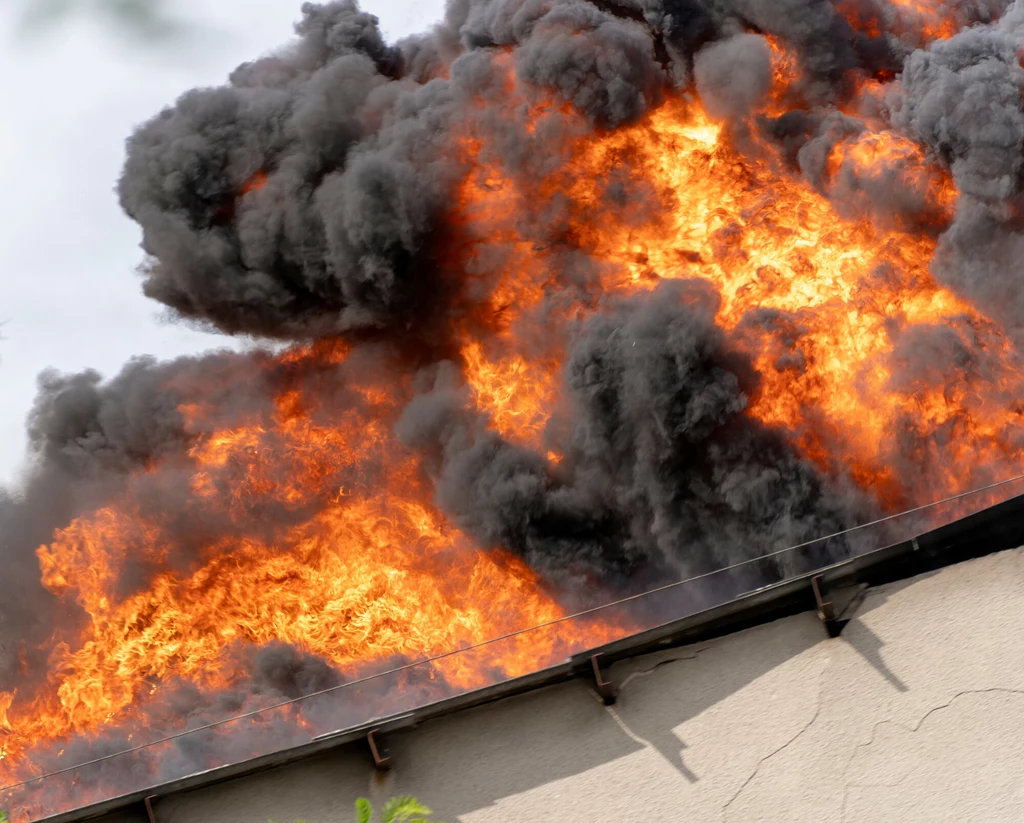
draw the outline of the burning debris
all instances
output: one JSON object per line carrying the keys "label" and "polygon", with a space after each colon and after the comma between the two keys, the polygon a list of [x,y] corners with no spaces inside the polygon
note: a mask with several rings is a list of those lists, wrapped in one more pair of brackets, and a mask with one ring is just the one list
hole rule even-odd
{"label": "burning debris", "polygon": [[[992,0],[454,0],[433,32],[388,45],[372,15],[345,1],[303,6],[297,41],[283,51],[237,68],[226,87],[190,91],[131,136],[119,192],[124,208],[144,229],[144,292],[191,323],[288,344],[282,352],[217,353],[163,364],[140,358],[108,382],[93,373],[43,376],[28,430],[35,463],[23,487],[0,498],[5,573],[0,594],[1,779],[9,785],[224,718],[552,621],[578,609],[770,552],[1019,473],[1024,463],[1021,282],[1024,6]],[[337,694],[331,702],[296,704],[212,737],[185,737],[15,790],[19,812],[31,818],[298,741],[353,721],[530,671],[636,628],[623,614],[558,624]],[[766,562],[768,576],[836,557],[836,544]]]}

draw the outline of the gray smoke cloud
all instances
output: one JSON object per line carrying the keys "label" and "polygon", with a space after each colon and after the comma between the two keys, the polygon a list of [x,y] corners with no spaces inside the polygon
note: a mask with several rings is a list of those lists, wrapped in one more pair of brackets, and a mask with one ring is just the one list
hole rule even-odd
{"label": "gray smoke cloud", "polygon": [[571,355],[566,380],[574,408],[573,457],[581,482],[595,488],[616,508],[629,512],[629,541],[664,559],[678,573],[686,574],[727,565],[765,551],[783,548],[850,526],[857,509],[852,501],[825,487],[816,470],[778,437],[743,414],[757,386],[757,374],[747,360],[732,351],[714,320],[720,302],[716,291],[704,281],[665,282],[650,293],[619,301],[587,324]]}
{"label": "gray smoke cloud", "polygon": [[1024,72],[1019,63],[1018,49],[1024,36],[1024,16],[1015,8],[996,26],[967,30],[946,41],[938,41],[926,51],[917,51],[906,60],[901,77],[900,94],[893,97],[893,123],[910,130],[949,163],[958,188],[962,193],[986,200],[1003,200],[1014,191],[1022,164],[1021,146],[1024,141],[1024,114],[1021,110],[1021,89],[1024,84]]}
{"label": "gray smoke cloud", "polygon": [[924,143],[948,164],[960,194],[955,221],[943,237],[932,269],[939,281],[967,297],[1012,333],[1020,345],[1024,340],[1024,289],[1015,264],[1023,242],[1019,224],[1022,160],[1024,156],[1024,73],[1019,60],[1024,40],[1024,6],[1015,2],[996,24],[971,28],[908,57],[897,89],[889,98],[893,123]]}
{"label": "gray smoke cloud", "polygon": [[382,41],[375,19],[348,0],[304,7],[295,45],[237,69],[224,87],[192,91],[132,135],[119,191],[123,207],[144,228],[144,292],[184,317],[235,334],[291,338],[368,329],[403,329],[427,323],[425,304],[447,305],[453,286],[437,273],[451,191],[462,170],[451,145],[476,122],[484,123],[504,150],[515,152],[516,133],[505,136],[488,103],[508,95],[501,66],[508,62],[528,99],[563,101],[600,129],[633,122],[662,101],[669,90],[686,88],[696,70],[697,90],[718,117],[742,117],[760,102],[771,74],[766,41],[743,31],[752,27],[782,39],[802,57],[801,94],[813,106],[834,101],[844,93],[846,73],[896,67],[906,50],[895,41],[859,34],[824,0],[673,0],[613,3],[582,0],[467,0],[450,4],[446,19],[433,32],[389,46]]}
{"label": "gray smoke cloud", "polygon": [[[862,119],[839,112],[830,112],[815,123],[813,134],[795,150],[795,162],[804,177],[830,200],[835,211],[843,217],[851,220],[866,219],[881,227],[933,234],[945,228],[946,217],[936,197],[937,177],[921,173],[920,164],[928,155],[911,155],[901,152],[877,152],[870,165],[852,160],[843,152],[842,143],[854,143],[861,137],[871,140],[876,138]],[[836,156],[842,158],[837,167],[831,164]]]}
{"label": "gray smoke cloud", "polygon": [[[571,104],[599,125],[614,126],[637,118],[663,98],[664,72],[655,59],[652,34],[640,24],[602,12],[589,3],[454,3],[436,39],[412,38],[397,48],[383,45],[375,20],[350,1],[304,6],[295,47],[239,68],[225,87],[192,91],[132,135],[119,191],[124,210],[142,225],[146,255],[144,292],[184,316],[227,332],[276,337],[309,337],[335,332],[420,323],[423,303],[446,290],[437,275],[432,238],[441,226],[459,166],[450,153],[452,128],[489,112],[475,112],[469,101],[495,95],[497,47],[514,47],[516,76],[527,85]],[[441,60],[458,51],[446,80],[434,79]],[[459,47],[450,32],[461,16]],[[266,185],[252,183],[262,173]]]}
{"label": "gray smoke cloud", "polygon": [[[779,436],[743,415],[758,378],[750,363],[729,349],[722,331],[713,323],[719,297],[705,281],[668,281],[646,294],[615,301],[582,326],[563,375],[569,396],[567,414],[572,423],[569,452],[553,473],[538,454],[506,443],[467,411],[467,398],[454,369],[445,364],[435,373],[433,385],[408,405],[397,431],[415,449],[434,450],[437,499],[456,524],[484,545],[512,549],[567,592],[587,592],[581,581],[594,575],[635,585],[701,573],[841,530],[869,510],[865,501],[828,483]],[[814,561],[798,554],[787,559],[800,566]]]}
{"label": "gray smoke cloud", "polygon": [[72,477],[84,479],[106,473],[125,473],[142,466],[148,460],[181,447],[185,439],[182,418],[178,408],[180,394],[165,390],[165,386],[190,365],[195,367],[196,360],[185,360],[162,364],[149,357],[130,362],[112,381],[104,383],[100,374],[91,370],[69,376],[47,371],[39,377],[37,399],[27,422],[30,449],[47,465],[60,469]]}
{"label": "gray smoke cloud", "polygon": [[694,61],[696,88],[708,114],[717,119],[725,119],[750,112],[762,103],[771,87],[772,73],[770,47],[765,39],[757,35],[743,34],[719,41],[698,52]]}

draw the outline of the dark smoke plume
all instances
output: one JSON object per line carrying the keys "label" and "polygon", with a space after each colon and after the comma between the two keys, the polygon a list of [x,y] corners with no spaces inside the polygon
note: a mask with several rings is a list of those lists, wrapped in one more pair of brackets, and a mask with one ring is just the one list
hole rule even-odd
{"label": "dark smoke plume", "polygon": [[398,431],[416,449],[437,449],[436,484],[439,503],[458,525],[485,546],[512,548],[566,592],[585,591],[581,583],[596,572],[601,580],[631,580],[633,587],[704,572],[750,557],[753,551],[782,549],[852,525],[858,504],[832,489],[779,436],[742,415],[758,379],[750,363],[730,350],[714,320],[719,298],[704,281],[668,281],[649,294],[617,301],[584,325],[570,355],[565,377],[569,394],[567,415],[572,421],[570,453],[553,478],[539,454],[504,442],[468,412],[466,394],[452,368],[440,367],[433,387],[408,405]]}

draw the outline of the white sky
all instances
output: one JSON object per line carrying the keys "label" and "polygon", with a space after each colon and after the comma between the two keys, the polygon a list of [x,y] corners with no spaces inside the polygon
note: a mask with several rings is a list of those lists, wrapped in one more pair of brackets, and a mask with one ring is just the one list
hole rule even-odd
{"label": "white sky", "polygon": [[[135,125],[147,119],[189,87],[221,84],[232,68],[288,41],[303,0],[168,0],[182,16],[204,25],[205,31],[186,47],[132,47],[123,35],[76,19],[45,38],[26,39],[16,26],[10,2],[0,3],[0,233],[0,429],[0,486],[14,481],[25,456],[24,420],[34,398],[36,374],[49,366],[68,373],[91,367],[110,377],[130,356],[149,353],[162,359],[226,345],[227,338],[201,334],[162,320],[161,306],[143,297],[135,270],[141,258],[139,228],[121,213],[113,189],[122,165],[124,141]],[[362,0],[362,8],[377,15],[388,40],[423,30],[442,16],[444,0]]]}

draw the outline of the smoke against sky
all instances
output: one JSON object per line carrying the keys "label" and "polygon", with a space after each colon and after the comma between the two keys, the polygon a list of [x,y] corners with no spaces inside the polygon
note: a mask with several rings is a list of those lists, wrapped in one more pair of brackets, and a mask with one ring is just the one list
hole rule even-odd
{"label": "smoke against sky", "polygon": [[[68,373],[91,367],[111,376],[130,356],[147,353],[164,358],[237,343],[162,320],[158,306],[143,296],[136,268],[140,260],[138,228],[122,213],[114,190],[124,159],[124,141],[134,127],[189,87],[218,84],[237,64],[280,45],[299,12],[295,0],[271,0],[254,4],[233,0],[214,4],[184,1],[174,4],[181,17],[196,23],[195,40],[161,45],[125,43],[121,32],[90,23],[89,14],[78,15],[48,35],[26,38],[11,4],[0,5],[0,69],[20,82],[1,84],[0,97],[7,115],[0,124],[0,178],[6,191],[19,193],[0,202],[0,216],[6,229],[0,236],[0,382],[5,399],[0,412],[0,486],[13,481],[25,451],[25,421],[36,393],[36,376],[49,366]],[[387,0],[374,9],[389,40],[424,29],[443,14],[444,0]],[[54,242],[54,227],[60,225],[60,241]]]}

